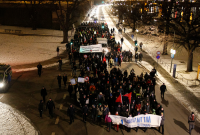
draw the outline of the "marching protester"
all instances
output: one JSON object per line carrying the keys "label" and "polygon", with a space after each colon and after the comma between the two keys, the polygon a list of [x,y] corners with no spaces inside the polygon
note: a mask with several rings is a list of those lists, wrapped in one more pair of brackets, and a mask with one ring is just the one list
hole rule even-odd
{"label": "marching protester", "polygon": [[196,117],[195,116],[193,111],[189,116],[188,118],[189,128],[189,134],[191,135],[192,128],[193,129],[194,129]]}
{"label": "marching protester", "polygon": [[46,89],[43,85],[43,88],[41,90],[41,96],[43,97],[43,101],[45,104],[47,93]]}
{"label": "marching protester", "polygon": [[38,74],[40,78],[41,77],[42,69],[42,65],[40,63],[37,65],[38,70]]}
{"label": "marching protester", "polygon": [[57,76],[57,77],[59,88],[60,90],[61,88],[61,82],[62,78],[60,74]]}
{"label": "marching protester", "polygon": [[107,129],[109,133],[111,128],[111,123],[112,121],[110,117],[108,116],[112,114],[110,113],[109,111],[108,113],[105,117],[105,121],[107,124]]}
{"label": "marching protester", "polygon": [[59,65],[59,70],[62,70],[62,61],[61,57],[58,61]]}
{"label": "marching protester", "polygon": [[65,87],[66,87],[67,79],[67,75],[65,73],[63,76],[63,82]]}
{"label": "marching protester", "polygon": [[53,109],[55,109],[55,105],[51,98],[49,98],[49,100],[46,105],[46,109],[50,110],[49,111],[50,118],[53,118]]}
{"label": "marching protester", "polygon": [[38,106],[39,114],[40,112],[40,116],[42,119],[43,109],[43,101],[41,99],[40,102]]}
{"label": "marching protester", "polygon": [[161,98],[164,98],[164,94],[166,90],[166,86],[163,82],[163,85],[160,86],[161,96]]}
{"label": "marching protester", "polygon": [[161,126],[162,128],[162,132],[160,133],[164,134],[164,123],[165,119],[163,113],[161,113],[161,121],[159,129],[159,133],[160,131]]}
{"label": "marching protester", "polygon": [[74,108],[72,104],[71,104],[67,111],[68,114],[70,118],[70,123],[71,125],[73,121],[74,122],[75,109]]}

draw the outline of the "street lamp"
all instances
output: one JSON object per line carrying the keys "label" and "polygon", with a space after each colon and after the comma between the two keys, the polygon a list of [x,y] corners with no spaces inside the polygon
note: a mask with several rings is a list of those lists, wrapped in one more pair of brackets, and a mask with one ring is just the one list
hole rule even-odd
{"label": "street lamp", "polygon": [[136,41],[137,39],[137,32],[140,30],[136,29]]}
{"label": "street lamp", "polygon": [[176,52],[176,51],[172,49],[170,50],[171,56],[171,61],[170,74],[171,72],[172,66],[172,62],[175,54]]}

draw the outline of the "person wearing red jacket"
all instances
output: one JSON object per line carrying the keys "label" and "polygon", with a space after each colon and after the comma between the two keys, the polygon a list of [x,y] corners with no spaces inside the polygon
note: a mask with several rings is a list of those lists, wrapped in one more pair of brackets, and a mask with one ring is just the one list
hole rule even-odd
{"label": "person wearing red jacket", "polygon": [[104,63],[104,60],[106,63],[106,60],[105,55],[102,62]]}
{"label": "person wearing red jacket", "polygon": [[136,104],[135,109],[139,109],[140,111],[141,107],[141,104]]}
{"label": "person wearing red jacket", "polygon": [[110,117],[109,118],[110,112],[108,112],[108,113],[105,117],[105,121],[107,124],[107,129],[109,133],[111,128],[111,123],[112,121]]}

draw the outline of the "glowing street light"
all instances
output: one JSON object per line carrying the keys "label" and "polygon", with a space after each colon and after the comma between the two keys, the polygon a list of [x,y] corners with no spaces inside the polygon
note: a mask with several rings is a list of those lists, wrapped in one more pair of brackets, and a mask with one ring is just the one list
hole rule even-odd
{"label": "glowing street light", "polygon": [[176,52],[177,51],[172,49],[170,50],[171,56],[171,61],[170,74],[171,72],[172,66],[172,62],[174,58],[174,56]]}
{"label": "glowing street light", "polygon": [[139,30],[137,28],[136,30],[136,41],[137,39],[137,34]]}

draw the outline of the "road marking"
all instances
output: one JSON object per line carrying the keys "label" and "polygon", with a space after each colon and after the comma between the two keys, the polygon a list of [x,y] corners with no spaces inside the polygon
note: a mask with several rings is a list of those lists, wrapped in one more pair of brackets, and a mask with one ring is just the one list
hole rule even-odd
{"label": "road marking", "polygon": [[55,131],[54,133],[53,131],[51,135],[55,135]]}
{"label": "road marking", "polygon": [[64,94],[63,99],[65,99],[67,95],[68,94]]}
{"label": "road marking", "polygon": [[60,110],[62,110],[63,106],[63,104],[60,105]]}
{"label": "road marking", "polygon": [[59,116],[57,116],[55,123],[56,124],[58,124],[59,120]]}

